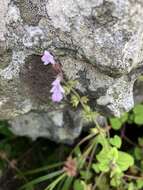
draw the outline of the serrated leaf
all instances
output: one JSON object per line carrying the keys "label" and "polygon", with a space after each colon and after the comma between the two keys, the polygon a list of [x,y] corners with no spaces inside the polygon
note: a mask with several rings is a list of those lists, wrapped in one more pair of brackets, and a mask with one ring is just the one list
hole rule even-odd
{"label": "serrated leaf", "polygon": [[117,175],[116,175],[111,179],[110,183],[112,187],[118,187],[121,183],[121,177]]}
{"label": "serrated leaf", "polygon": [[89,100],[87,96],[83,96],[82,98],[81,96],[81,100],[84,104],[88,104],[87,103]]}
{"label": "serrated leaf", "polygon": [[111,167],[112,162],[116,162],[116,161],[118,158],[118,150],[114,147],[112,148],[103,148],[100,152],[96,157],[96,159],[97,159],[99,163],[98,163],[99,165],[98,166],[100,171],[103,172],[108,172],[110,169],[110,165]]}
{"label": "serrated leaf", "polygon": [[119,130],[122,126],[122,123],[119,118],[110,118],[111,127],[115,130]]}
{"label": "serrated leaf", "polygon": [[122,143],[121,138],[117,135],[116,134],[113,138],[109,138],[111,139],[109,140],[110,144],[118,148],[120,148]]}
{"label": "serrated leaf", "polygon": [[92,169],[97,173],[99,173],[100,172],[99,163],[95,163],[97,164],[92,164]]}
{"label": "serrated leaf", "polygon": [[77,107],[79,103],[79,100],[77,96],[73,95],[71,97],[71,103],[73,107]]}
{"label": "serrated leaf", "polygon": [[64,88],[65,95],[69,95],[71,91],[71,89],[67,86],[62,87]]}
{"label": "serrated leaf", "polygon": [[74,88],[76,86],[77,82],[77,80],[69,80],[67,84],[72,88]]}
{"label": "serrated leaf", "polygon": [[92,122],[96,119],[97,113],[91,110],[89,106],[85,106],[83,112],[83,118],[89,122]]}
{"label": "serrated leaf", "polygon": [[117,163],[121,170],[122,171],[126,171],[129,167],[133,166],[134,162],[134,160],[132,156],[125,152],[119,151],[118,152],[118,158]]}

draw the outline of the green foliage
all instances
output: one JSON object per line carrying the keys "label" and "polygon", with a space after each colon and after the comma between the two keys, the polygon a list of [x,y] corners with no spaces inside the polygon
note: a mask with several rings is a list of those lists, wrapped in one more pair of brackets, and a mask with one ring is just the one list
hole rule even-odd
{"label": "green foliage", "polygon": [[79,104],[80,103],[78,97],[74,95],[72,95],[71,98],[71,102],[72,106],[76,108]]}
{"label": "green foliage", "polygon": [[122,143],[122,142],[121,138],[117,135],[113,136],[115,137],[109,139],[110,144],[116,147],[116,148],[120,148]]}
{"label": "green foliage", "polygon": [[76,86],[77,82],[78,81],[76,81],[71,80],[67,82],[66,83],[64,87],[65,94],[68,95],[71,93],[72,89]]}
{"label": "green foliage", "polygon": [[[92,128],[89,135],[83,139],[81,141],[72,151],[70,155],[72,166],[71,166],[55,179],[50,184],[45,190],[54,190],[62,184],[62,190],[70,189],[77,190],[92,190],[98,188],[98,190],[113,190],[117,189],[130,190],[140,190],[143,186],[141,179],[141,175],[137,170],[135,166],[135,161],[140,161],[140,168],[143,168],[143,157],[142,152],[143,142],[143,138],[138,138],[138,142],[139,146],[135,147],[133,152],[132,150],[132,155],[125,151],[121,150],[123,140],[120,136],[115,133],[113,137],[110,137],[110,129],[107,125],[104,129],[99,125],[96,119],[98,115],[96,111],[92,110],[90,106],[86,104],[90,101],[85,97],[81,97],[74,92],[71,96],[71,103],[73,107],[77,107],[80,104],[83,108],[83,116],[86,120],[95,124],[95,127]],[[121,129],[123,125],[128,122],[131,115],[135,118],[135,114],[139,113],[142,106],[137,106],[133,111],[129,113],[125,113],[121,118],[111,118],[109,119],[112,129],[117,130]],[[76,171],[73,176],[69,176],[70,170]],[[81,147],[83,143],[87,143],[86,144],[85,148]],[[69,162],[67,165],[63,165],[63,168],[68,167],[66,166],[71,164]],[[66,175],[66,179],[63,180],[64,174]],[[135,175],[139,174],[139,177],[134,175],[135,172]],[[74,164],[74,160],[76,160],[76,164]],[[134,122],[134,119],[131,121]],[[133,178],[133,181],[130,180]],[[129,172],[129,174],[125,172]],[[71,88],[72,93],[73,92]]]}
{"label": "green foliage", "polygon": [[74,181],[73,190],[86,190],[86,185],[84,181],[80,180],[76,180]]}
{"label": "green foliage", "polygon": [[84,107],[83,113],[83,117],[86,121],[91,122],[93,122],[95,119],[97,115],[97,112],[91,110],[90,106],[86,105]]}
{"label": "green foliage", "polygon": [[134,119],[134,123],[136,123],[138,125],[142,125],[143,123],[143,105],[139,104],[138,106],[137,104],[133,110]]}
{"label": "green foliage", "polygon": [[143,187],[143,180],[142,179],[138,179],[136,182],[137,186],[137,189],[142,189]]}
{"label": "green foliage", "polygon": [[[126,136],[126,129],[129,124],[137,125],[141,128],[143,124],[143,105],[141,104],[136,106],[133,110],[128,113],[123,114],[120,118],[109,118],[109,122],[104,127],[99,125],[97,118],[99,114],[90,106],[90,100],[85,96],[78,94],[75,89],[76,83],[75,81],[65,82],[64,88],[68,99],[74,109],[78,108],[82,109],[82,115],[85,120],[93,126],[89,134],[81,139],[74,148],[62,146],[64,148],[55,150],[55,146],[52,147],[48,146],[47,156],[44,151],[44,155],[42,158],[41,153],[43,146],[36,147],[36,158],[40,153],[40,161],[41,167],[28,171],[23,171],[16,169],[17,174],[27,180],[21,188],[24,190],[34,190],[39,184],[44,182],[45,186],[45,190],[102,190],[143,190],[143,137],[140,135],[137,142],[134,142]],[[2,163],[0,161],[0,166],[4,168],[6,167],[1,165],[10,164],[11,159],[19,158],[23,149],[26,145],[25,140],[18,141],[18,146],[14,147],[11,140],[17,138],[9,131],[4,122],[0,122],[0,133],[5,137],[0,146],[0,150],[7,154],[0,154]],[[58,156],[61,152],[62,158],[60,160]],[[17,144],[16,139],[13,144]],[[29,143],[26,144],[29,148]]]}
{"label": "green foliage", "polygon": [[119,130],[128,119],[128,113],[123,114],[120,118],[110,118],[110,123],[113,129],[115,130]]}

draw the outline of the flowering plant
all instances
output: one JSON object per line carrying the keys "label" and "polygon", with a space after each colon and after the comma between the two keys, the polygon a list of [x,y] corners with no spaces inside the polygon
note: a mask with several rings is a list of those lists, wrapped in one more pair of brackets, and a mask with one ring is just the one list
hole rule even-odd
{"label": "flowering plant", "polygon": [[[50,91],[52,94],[52,101],[55,102],[59,102],[63,99],[64,91],[64,90],[60,83],[61,83],[62,79],[62,72],[60,72],[57,76],[55,80],[52,83],[52,87]],[[54,69],[55,69],[57,68],[53,66],[56,64],[57,64],[54,59],[54,58],[49,51],[44,51],[44,54],[41,59],[43,61],[44,65],[52,64]]]}

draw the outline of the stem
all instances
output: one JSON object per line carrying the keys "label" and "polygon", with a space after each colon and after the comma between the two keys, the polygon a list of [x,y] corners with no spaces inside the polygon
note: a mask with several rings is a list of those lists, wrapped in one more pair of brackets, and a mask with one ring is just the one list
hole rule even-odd
{"label": "stem", "polygon": [[143,180],[143,177],[139,176],[134,176],[125,174],[124,177],[125,177],[137,180],[138,179],[139,179]]}
{"label": "stem", "polygon": [[123,138],[125,140],[130,144],[134,146],[138,146],[136,143],[132,142],[129,138],[124,135]]}
{"label": "stem", "polygon": [[125,134],[125,129],[126,131],[125,125],[124,125],[121,131],[121,137],[125,140],[130,144],[134,146],[138,146],[138,145],[130,140]]}
{"label": "stem", "polygon": [[87,136],[78,143],[72,151],[71,150],[70,156],[73,154],[74,150],[85,142],[95,136],[94,134],[91,134]]}
{"label": "stem", "polygon": [[66,176],[66,173],[64,173],[60,176],[53,182],[45,189],[43,190],[53,190],[55,187],[59,182],[60,181]]}
{"label": "stem", "polygon": [[35,185],[45,181],[49,181],[48,180],[58,176],[62,174],[63,174],[63,170],[59,170],[59,171],[54,172],[50,174],[43,176],[40,177],[29,182],[21,187],[20,190],[27,188],[27,187]]}
{"label": "stem", "polygon": [[[84,109],[85,109],[85,105],[83,101],[82,101],[80,96],[73,87],[72,89],[71,87],[71,90],[73,93],[78,99],[83,108]],[[95,123],[97,128],[100,129],[100,127],[97,121],[96,122],[96,118],[92,121]],[[63,79],[64,84],[66,85],[67,84],[65,80]]]}
{"label": "stem", "polygon": [[2,157],[0,158],[7,162],[10,167],[16,171],[19,175],[20,176],[24,179],[25,182],[28,182],[27,178],[24,176],[20,169],[15,166],[16,165],[11,166],[11,161],[7,158],[9,157]]}
{"label": "stem", "polygon": [[59,162],[61,163],[52,164],[48,166],[43,166],[45,167],[38,168],[34,170],[28,171],[23,173],[23,175],[31,175],[41,172],[46,171],[50,169],[58,167],[64,164],[64,162]]}
{"label": "stem", "polygon": [[85,183],[87,183],[87,179],[88,173],[90,169],[94,155],[97,147],[97,144],[96,144],[91,153],[91,154],[87,168],[86,174],[86,178]]}
{"label": "stem", "polygon": [[[95,144],[91,144],[83,154],[80,158],[79,160],[78,169],[80,170],[85,162],[90,152],[91,152],[94,145]],[[82,164],[82,165],[81,166],[81,164]]]}

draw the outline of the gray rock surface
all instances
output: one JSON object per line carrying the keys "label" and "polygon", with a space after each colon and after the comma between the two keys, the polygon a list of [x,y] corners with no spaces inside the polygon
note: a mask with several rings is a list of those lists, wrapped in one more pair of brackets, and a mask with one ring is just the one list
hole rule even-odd
{"label": "gray rock surface", "polygon": [[19,135],[28,135],[34,138],[41,136],[64,142],[71,141],[79,135],[84,124],[81,118],[80,111],[76,113],[64,102],[61,104],[52,104],[50,97],[50,93],[51,83],[54,78],[54,74],[50,66],[44,66],[41,61],[41,56],[44,50],[49,50],[54,56],[57,61],[61,63],[64,74],[67,79],[75,79],[79,81],[77,87],[80,92],[87,94],[92,101],[95,108],[106,115],[114,115],[119,116],[122,112],[130,110],[134,104],[133,91],[134,83],[139,75],[141,75],[143,70],[143,0],[137,0],[59,0],[42,0],[0,0],[0,118],[9,120],[12,125],[12,130]]}

